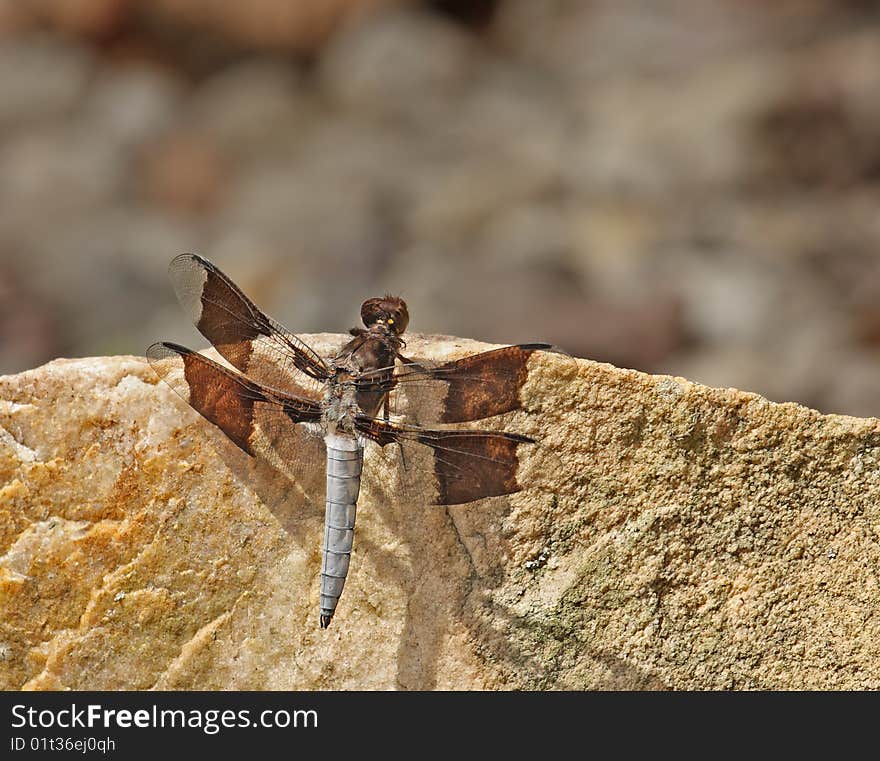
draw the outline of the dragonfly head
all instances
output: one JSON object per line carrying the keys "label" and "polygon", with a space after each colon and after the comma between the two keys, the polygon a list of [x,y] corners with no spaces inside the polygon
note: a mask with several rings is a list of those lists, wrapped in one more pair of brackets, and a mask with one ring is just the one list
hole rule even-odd
{"label": "dragonfly head", "polygon": [[407,305],[402,298],[387,294],[383,297],[369,299],[362,304],[361,311],[361,317],[365,326],[369,329],[384,329],[397,335],[401,335],[405,331],[409,321]]}

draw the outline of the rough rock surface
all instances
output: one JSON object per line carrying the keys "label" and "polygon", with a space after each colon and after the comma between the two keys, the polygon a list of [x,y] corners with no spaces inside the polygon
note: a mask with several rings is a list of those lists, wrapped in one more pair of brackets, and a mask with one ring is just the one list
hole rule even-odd
{"label": "rough rock surface", "polygon": [[[848,689],[880,688],[880,421],[819,414],[798,405],[770,403],[757,395],[550,355],[535,355],[523,395],[526,410],[501,421],[506,429],[530,433],[543,443],[527,464],[535,488],[504,498],[445,509],[410,511],[383,474],[387,493],[364,487],[351,572],[336,618],[327,632],[316,627],[323,506],[301,501],[296,488],[236,450],[154,378],[146,363],[134,357],[64,360],[0,380],[0,687],[7,689],[546,688],[784,688]],[[411,340],[414,355],[453,356],[485,348],[467,340]],[[382,460],[372,453],[365,466],[381,474]],[[311,337],[324,348],[340,337]]]}

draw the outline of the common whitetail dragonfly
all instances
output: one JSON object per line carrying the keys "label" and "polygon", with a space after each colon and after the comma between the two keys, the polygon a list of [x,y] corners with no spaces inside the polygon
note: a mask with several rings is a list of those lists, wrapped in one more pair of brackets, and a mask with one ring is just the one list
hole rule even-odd
{"label": "common whitetail dragonfly", "polygon": [[[187,348],[167,341],[154,344],[146,351],[152,368],[171,388],[248,455],[262,457],[280,469],[300,456],[292,436],[277,436],[278,428],[301,427],[323,439],[326,449],[325,527],[320,584],[320,627],[327,628],[334,614],[349,569],[365,444],[399,446],[402,466],[417,459],[429,463],[434,505],[452,505],[519,492],[523,487],[518,479],[520,447],[536,443],[528,436],[502,431],[417,425],[391,416],[391,399],[403,390],[410,419],[429,408],[440,425],[477,421],[521,408],[519,392],[527,377],[529,359],[535,351],[552,349],[549,344],[534,343],[509,346],[442,363],[417,362],[402,355],[409,316],[405,301],[393,296],[367,299],[360,308],[364,327],[351,329],[352,338],[333,358],[325,358],[258,309],[223,272],[203,257],[184,253],[173,260],[168,270],[177,296],[196,326],[234,370]],[[439,393],[422,394],[426,386]]]}

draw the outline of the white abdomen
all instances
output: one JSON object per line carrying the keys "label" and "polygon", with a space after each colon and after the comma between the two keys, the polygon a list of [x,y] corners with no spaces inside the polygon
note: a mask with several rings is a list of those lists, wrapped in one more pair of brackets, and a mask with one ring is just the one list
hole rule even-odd
{"label": "white abdomen", "polygon": [[328,435],[325,439],[327,452],[326,463],[327,478],[326,493],[325,534],[322,555],[320,602],[320,618],[321,628],[326,628],[333,616],[347,576],[352,548],[363,457],[363,448],[354,437]]}

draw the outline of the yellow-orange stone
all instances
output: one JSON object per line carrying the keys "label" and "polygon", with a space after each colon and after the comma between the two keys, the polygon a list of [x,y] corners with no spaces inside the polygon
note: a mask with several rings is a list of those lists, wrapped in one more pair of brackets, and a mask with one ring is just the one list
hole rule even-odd
{"label": "yellow-orange stone", "polygon": [[[524,464],[531,488],[515,495],[457,507],[413,508],[379,453],[368,451],[350,578],[330,629],[318,629],[318,584],[324,505],[304,499],[301,488],[240,452],[155,378],[147,363],[131,356],[60,361],[0,380],[0,687],[7,689],[512,689],[681,689],[877,689],[880,684],[880,421],[828,415],[746,394],[549,354],[533,357],[523,410],[491,423],[539,440]],[[408,354],[452,358],[489,347],[455,338],[413,337]],[[305,337],[326,351],[342,337]]]}

